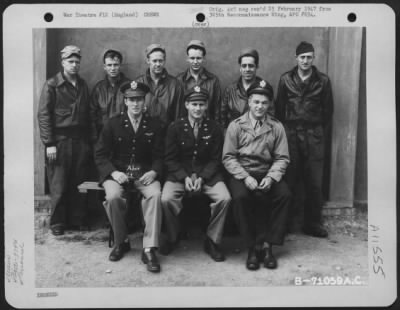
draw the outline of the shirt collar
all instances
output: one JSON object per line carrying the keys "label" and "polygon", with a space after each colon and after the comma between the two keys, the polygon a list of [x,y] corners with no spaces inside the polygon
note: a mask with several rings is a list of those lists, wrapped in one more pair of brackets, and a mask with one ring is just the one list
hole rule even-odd
{"label": "shirt collar", "polygon": [[127,111],[128,118],[129,118],[132,125],[132,127],[135,123],[136,121],[138,125],[139,124],[140,124],[141,121],[143,117],[143,115],[142,113],[138,119],[136,119],[132,118],[128,112]]}
{"label": "shirt collar", "polygon": [[266,120],[267,118],[266,114],[261,120],[256,120],[251,114],[250,112],[246,112],[248,113],[248,117],[252,126],[252,128],[254,128],[256,124],[257,121],[261,121],[263,124]]}
{"label": "shirt collar", "polygon": [[[188,120],[192,128],[194,128],[194,125],[195,121],[193,120],[188,116]],[[198,122],[200,128],[203,121],[203,119],[200,119]]]}
{"label": "shirt collar", "polygon": [[[199,78],[203,80],[209,79],[207,78],[209,77],[208,73],[204,67],[202,67],[200,72],[199,74]],[[190,68],[188,68],[184,76],[184,80],[187,81],[192,78],[194,78],[191,73]]]}

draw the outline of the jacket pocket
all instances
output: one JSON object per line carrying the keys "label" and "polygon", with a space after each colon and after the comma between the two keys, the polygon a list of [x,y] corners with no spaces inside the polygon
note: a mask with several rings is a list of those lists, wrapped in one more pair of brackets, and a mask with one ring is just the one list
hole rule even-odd
{"label": "jacket pocket", "polygon": [[63,125],[67,125],[70,123],[70,119],[72,112],[71,110],[67,110],[63,109],[64,110],[58,109],[56,109],[55,112],[55,124],[58,126]]}

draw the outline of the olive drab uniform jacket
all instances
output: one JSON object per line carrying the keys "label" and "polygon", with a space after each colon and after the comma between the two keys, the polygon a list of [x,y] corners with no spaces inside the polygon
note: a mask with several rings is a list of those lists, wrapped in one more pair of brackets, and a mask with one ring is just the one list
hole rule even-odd
{"label": "olive drab uniform jacket", "polygon": [[187,117],[184,117],[170,124],[167,132],[165,154],[165,163],[167,170],[167,180],[174,182],[184,182],[185,177],[190,177],[192,173],[196,173],[198,177],[201,177],[207,185],[212,186],[223,179],[221,172],[221,157],[223,141],[223,136],[222,127],[215,121],[205,118],[203,120],[196,140],[194,135],[193,130]]}
{"label": "olive drab uniform jacket", "polygon": [[163,160],[164,142],[163,129],[159,120],[155,118],[151,118],[148,114],[143,114],[140,124],[136,133],[126,112],[121,112],[120,115],[111,118],[105,125],[97,143],[95,149],[95,159],[98,169],[100,178],[99,183],[104,182],[114,170],[125,172],[131,161],[142,168],[143,173],[148,171],[153,170],[157,173],[159,179],[162,174],[163,166]]}

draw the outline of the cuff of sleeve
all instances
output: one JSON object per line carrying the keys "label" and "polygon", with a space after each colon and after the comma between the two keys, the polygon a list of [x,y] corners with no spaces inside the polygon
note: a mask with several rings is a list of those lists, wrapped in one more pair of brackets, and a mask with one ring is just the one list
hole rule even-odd
{"label": "cuff of sleeve", "polygon": [[274,182],[279,182],[281,180],[282,176],[280,173],[272,172],[268,172],[268,175],[267,173],[266,177],[270,177]]}

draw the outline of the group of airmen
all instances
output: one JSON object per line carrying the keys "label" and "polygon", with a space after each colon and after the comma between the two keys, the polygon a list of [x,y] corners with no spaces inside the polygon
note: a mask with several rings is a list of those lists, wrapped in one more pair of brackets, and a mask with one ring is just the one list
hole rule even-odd
{"label": "group of airmen", "polygon": [[129,201],[129,190],[134,187],[142,196],[141,207],[144,223],[142,260],[149,272],[159,272],[161,268],[157,254],[168,255],[176,248],[180,237],[180,222],[179,215],[183,208],[183,197],[203,193],[210,198],[210,213],[204,246],[205,251],[215,262],[225,261],[225,256],[221,248],[225,221],[230,207],[239,232],[248,250],[246,266],[250,270],[259,269],[260,264],[272,269],[278,266],[272,250],[273,245],[283,245],[298,175],[303,175],[306,200],[303,232],[316,237],[327,237],[327,232],[321,224],[322,187],[325,142],[329,137],[333,103],[330,79],[313,65],[315,54],[313,45],[303,41],[297,46],[295,54],[297,65],[281,76],[276,97],[270,84],[256,74],[259,63],[259,54],[255,49],[245,48],[238,57],[240,77],[222,92],[218,77],[204,68],[206,48],[201,40],[193,40],[186,46],[188,69],[174,78],[165,70],[166,50],[161,44],[152,44],[145,49],[148,70],[132,81],[121,72],[122,54],[116,50],[107,50],[103,56],[105,76],[90,93],[86,82],[79,76],[81,49],[70,44],[61,51],[62,70],[46,82],[43,88],[37,113],[41,139],[45,146],[47,174],[52,208],[50,227],[53,235],[62,235],[66,229],[77,229],[85,224],[86,208],[85,202],[77,190],[77,185],[88,180],[90,163],[93,158],[97,168],[99,183],[105,190],[104,206],[114,234],[114,245],[108,260],[119,261],[130,248],[126,219]]}

